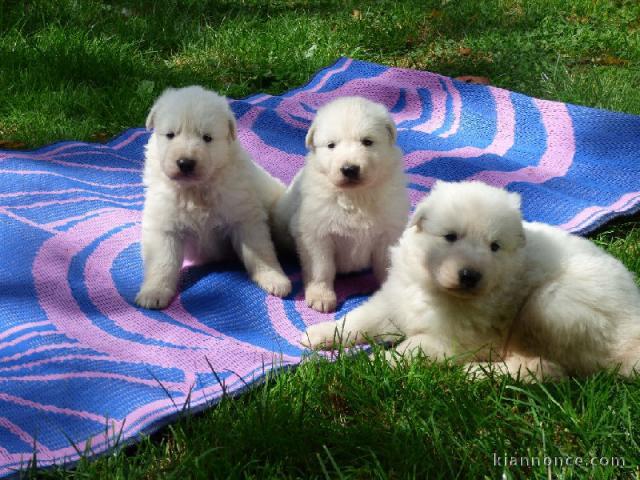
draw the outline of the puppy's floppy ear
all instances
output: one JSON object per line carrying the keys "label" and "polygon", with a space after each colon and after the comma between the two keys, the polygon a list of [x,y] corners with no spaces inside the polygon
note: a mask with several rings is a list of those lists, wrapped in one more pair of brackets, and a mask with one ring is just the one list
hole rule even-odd
{"label": "puppy's floppy ear", "polygon": [[517,215],[518,215],[521,227],[517,237],[517,247],[520,248],[524,247],[526,244],[526,237],[524,228],[522,225],[522,215],[520,210],[521,206],[521,198],[520,194],[513,192],[509,192],[507,197],[509,206],[518,212]]}
{"label": "puppy's floppy ear", "polygon": [[158,106],[158,102],[156,102],[152,107],[147,116],[145,124],[146,128],[149,130],[153,129],[155,125],[155,116],[157,112]]}
{"label": "puppy's floppy ear", "polygon": [[228,125],[228,133],[227,138],[229,142],[230,143],[236,140],[237,136],[237,132],[236,121],[234,116],[232,112],[229,112]]}
{"label": "puppy's floppy ear", "polygon": [[511,192],[509,193],[508,194],[508,198],[509,206],[512,208],[516,210],[520,210],[521,206],[521,195],[515,192]]}
{"label": "puppy's floppy ear", "polygon": [[429,194],[430,195],[435,191],[440,189],[441,188],[455,182],[450,182],[442,180],[436,180],[432,185]]}
{"label": "puppy's floppy ear", "polygon": [[315,151],[314,139],[315,129],[315,123],[316,122],[312,123],[306,135],[305,140],[305,144],[306,148],[310,151]]}
{"label": "puppy's floppy ear", "polygon": [[424,222],[428,217],[428,211],[430,207],[432,194],[437,190],[448,184],[449,183],[441,180],[437,180],[432,186],[428,196],[423,199],[417,206],[411,219],[409,224],[409,228],[416,226],[419,233],[424,230]]}
{"label": "puppy's floppy ear", "polygon": [[173,88],[166,88],[163,92],[156,100],[153,105],[146,119],[145,125],[147,129],[151,129],[155,128],[155,123],[158,110],[163,101],[167,95],[176,90]]}
{"label": "puppy's floppy ear", "polygon": [[414,212],[410,220],[409,225],[409,229],[415,226],[418,232],[422,232],[424,229],[424,221],[427,219],[428,201],[424,200],[419,203]]}
{"label": "puppy's floppy ear", "polygon": [[389,135],[390,143],[392,145],[396,143],[397,137],[397,128],[395,123],[389,116],[387,120],[385,123],[385,127],[387,130]]}

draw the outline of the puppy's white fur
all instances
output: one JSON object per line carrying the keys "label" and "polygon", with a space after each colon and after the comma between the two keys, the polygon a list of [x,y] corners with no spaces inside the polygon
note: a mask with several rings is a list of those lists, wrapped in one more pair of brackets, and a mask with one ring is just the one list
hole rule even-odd
{"label": "puppy's white fur", "polygon": [[[309,152],[304,166],[275,207],[275,232],[282,243],[295,243],[301,262],[307,303],[310,307],[323,312],[334,310],[336,306],[336,296],[333,284],[336,273],[355,272],[371,266],[380,283],[386,278],[389,262],[388,249],[400,236],[407,220],[409,208],[401,151],[396,145],[396,127],[384,106],[359,97],[342,97],[320,108],[305,138]],[[345,165],[359,168],[358,179],[350,179],[340,171]]]}
{"label": "puppy's white fur", "polygon": [[[289,293],[291,285],[278,263],[268,228],[268,212],[284,191],[284,185],[255,164],[237,141],[235,120],[225,98],[197,86],[178,89],[168,89],[158,99],[147,117],[147,128],[154,129],[146,148],[144,175],[146,194],[142,224],[142,253],[144,264],[144,282],[136,298],[138,305],[149,308],[165,308],[175,294],[185,254],[197,261],[213,261],[225,258],[233,247],[253,280],[269,293],[281,296]],[[177,165],[180,158],[195,161],[194,170],[185,175]]]}
{"label": "puppy's white fur", "polygon": [[[312,347],[330,346],[336,343],[360,343],[366,339],[403,340],[395,347],[398,352],[410,355],[421,352],[437,361],[449,356],[461,362],[465,353],[472,353],[474,361],[468,366],[477,372],[487,367],[492,360],[499,371],[532,379],[546,375],[556,377],[568,374],[586,375],[604,368],[618,366],[623,375],[631,374],[640,360],[640,293],[630,272],[616,259],[589,241],[545,224],[521,222],[519,195],[475,182],[437,183],[429,197],[418,206],[410,226],[392,251],[392,265],[388,280],[370,300],[338,322],[325,322],[309,327],[301,342]],[[483,276],[474,288],[464,288],[459,272],[464,269],[477,271]]]}

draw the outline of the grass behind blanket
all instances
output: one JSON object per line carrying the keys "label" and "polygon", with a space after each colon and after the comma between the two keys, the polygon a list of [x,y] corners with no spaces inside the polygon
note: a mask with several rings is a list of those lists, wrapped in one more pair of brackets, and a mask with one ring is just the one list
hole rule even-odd
{"label": "grass behind blanket", "polygon": [[[640,114],[640,5],[637,1],[545,0],[435,0],[361,2],[280,0],[212,1],[18,1],[0,2],[0,114],[0,148],[23,145],[30,148],[60,139],[104,140],[126,128],[142,124],[151,102],[165,87],[201,83],[236,98],[260,91],[278,93],[305,83],[316,70],[344,56],[449,74],[489,76],[493,84],[534,96]],[[640,381],[623,382],[606,373],[582,381],[566,381],[556,385],[523,386],[515,380],[467,383],[458,369],[419,362],[394,369],[357,355],[331,363],[315,361],[273,379],[235,400],[228,399],[202,415],[185,418],[138,445],[94,461],[82,461],[74,471],[52,470],[36,474],[56,478],[246,477],[251,478],[489,478],[506,477],[613,478],[639,476]],[[494,452],[499,456],[565,456],[624,457],[625,467],[528,468],[494,466]],[[623,260],[635,273],[640,273],[640,231],[635,221],[607,229],[593,239]]]}
{"label": "grass behind blanket", "polygon": [[424,69],[448,75],[480,75],[489,77],[494,85],[535,96],[640,114],[640,74],[640,3],[633,1],[499,0],[483,1],[465,0],[451,1],[433,0],[360,2],[281,0],[163,1],[26,0],[0,2],[0,88],[6,101],[0,102],[0,140],[13,140],[31,147],[62,139],[94,139],[96,135],[111,136],[131,126],[142,125],[153,99],[166,87],[201,83],[236,98],[262,91],[278,93],[306,83],[311,75],[342,55],[404,67]]}

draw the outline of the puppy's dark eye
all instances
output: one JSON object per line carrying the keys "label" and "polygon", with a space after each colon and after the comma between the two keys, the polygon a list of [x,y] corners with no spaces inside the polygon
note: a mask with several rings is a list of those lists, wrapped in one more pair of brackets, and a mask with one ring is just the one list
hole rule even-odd
{"label": "puppy's dark eye", "polygon": [[497,252],[501,247],[499,243],[497,242],[493,242],[490,244],[490,248],[492,252]]}
{"label": "puppy's dark eye", "polygon": [[202,138],[204,142],[209,143],[213,140],[211,136],[204,134]]}
{"label": "puppy's dark eye", "polygon": [[457,241],[458,237],[456,233],[452,232],[445,235],[444,236],[445,240],[450,243],[455,243],[453,242]]}
{"label": "puppy's dark eye", "polygon": [[166,137],[170,140],[174,138],[175,137],[175,133],[174,132],[170,132],[166,134]]}
{"label": "puppy's dark eye", "polygon": [[366,138],[361,141],[362,145],[366,146],[367,147],[372,146],[374,142],[370,139],[368,138]]}
{"label": "puppy's dark eye", "polygon": [[329,149],[334,149],[336,145],[334,142],[329,143],[327,146]]}

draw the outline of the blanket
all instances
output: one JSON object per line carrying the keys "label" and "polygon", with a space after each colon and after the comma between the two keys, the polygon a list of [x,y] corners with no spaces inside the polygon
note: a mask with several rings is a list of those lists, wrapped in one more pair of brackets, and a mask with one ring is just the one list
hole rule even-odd
{"label": "blanket", "polygon": [[[144,194],[141,178],[144,147],[150,132],[133,127],[106,144],[62,142],[31,151],[0,151],[0,475],[7,475],[25,466],[35,455],[39,466],[73,462],[81,451],[97,455],[169,423],[185,408],[197,411],[213,405],[224,394],[237,394],[271,371],[297,365],[305,355],[297,341],[307,325],[341,316],[364,301],[377,286],[370,273],[340,277],[336,282],[339,304],[336,314],[319,314],[305,306],[299,267],[295,262],[284,263],[295,289],[285,300],[267,295],[250,281],[239,263],[184,266],[179,297],[163,312],[137,308],[133,301],[141,282],[140,223]],[[436,179],[452,180],[475,179],[521,193],[525,219],[546,222],[583,235],[614,217],[637,211],[640,204],[640,117],[538,99],[491,86],[466,84],[434,73],[396,68],[344,58],[315,74],[307,85],[276,96],[261,94],[230,102],[238,121],[239,140],[258,163],[287,183],[303,165],[305,153],[304,136],[318,107],[341,95],[361,95],[387,105],[398,127],[398,142],[404,153],[411,202],[414,206],[427,192]]]}

